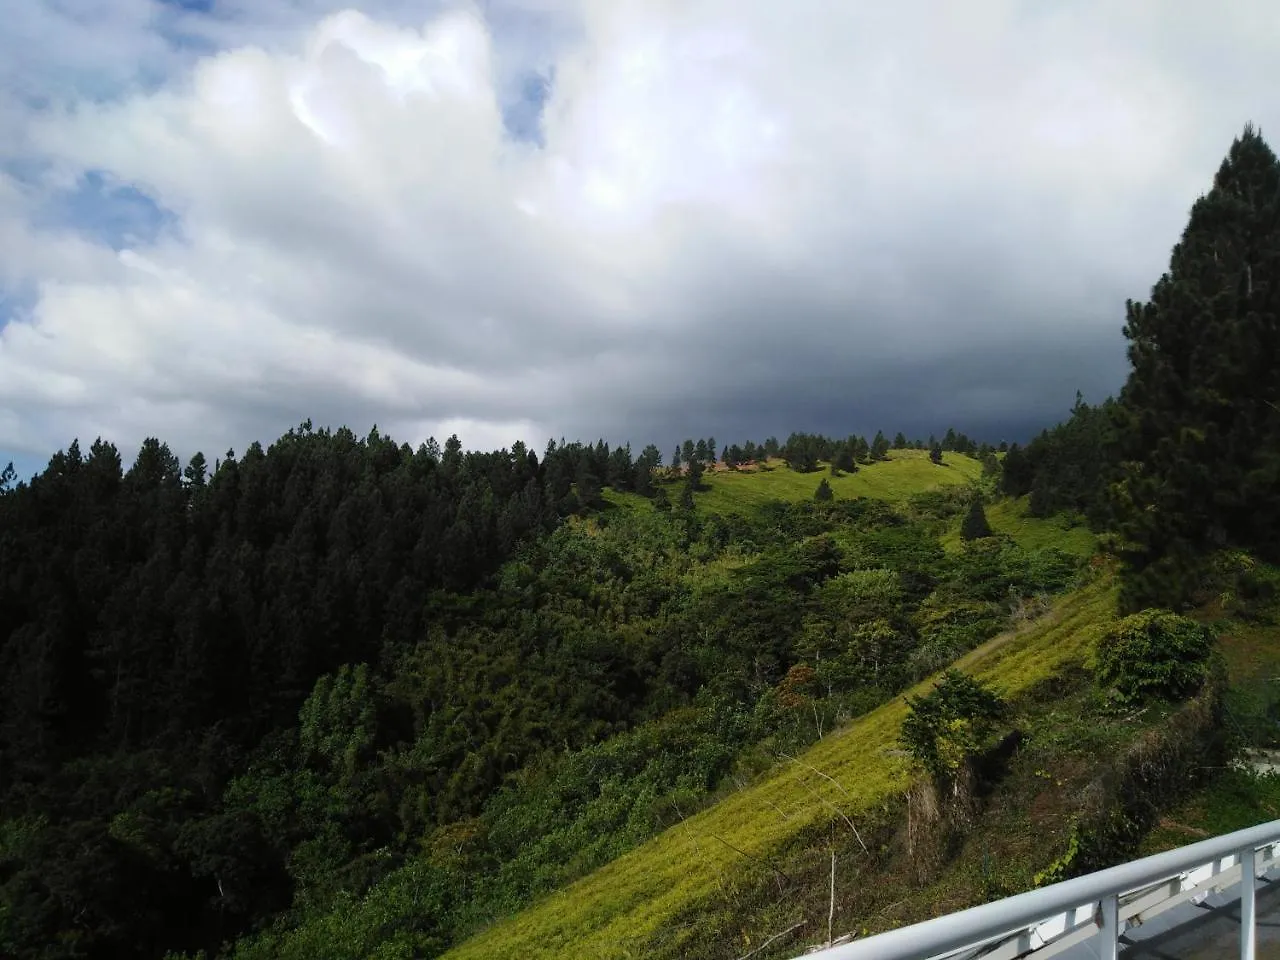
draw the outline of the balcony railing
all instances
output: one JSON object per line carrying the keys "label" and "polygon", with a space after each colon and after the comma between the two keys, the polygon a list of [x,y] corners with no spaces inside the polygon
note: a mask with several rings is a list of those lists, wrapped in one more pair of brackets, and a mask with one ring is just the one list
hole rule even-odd
{"label": "balcony railing", "polygon": [[1094,937],[1101,960],[1116,960],[1121,932],[1189,900],[1202,901],[1209,893],[1236,885],[1245,876],[1240,893],[1240,958],[1256,960],[1256,879],[1280,857],[1280,824],[1277,820],[924,922],[806,954],[805,960],[1006,960],[1050,957]]}

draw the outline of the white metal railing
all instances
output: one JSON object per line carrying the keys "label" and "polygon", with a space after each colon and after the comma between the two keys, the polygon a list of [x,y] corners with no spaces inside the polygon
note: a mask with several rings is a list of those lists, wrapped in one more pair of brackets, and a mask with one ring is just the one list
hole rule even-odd
{"label": "white metal railing", "polygon": [[1188,900],[1202,900],[1209,892],[1232,886],[1246,876],[1251,881],[1240,884],[1240,958],[1255,960],[1255,879],[1280,858],[1280,824],[1277,820],[955,913],[805,955],[805,960],[1006,960],[1030,956],[1046,958],[1096,936],[1101,960],[1116,960],[1120,932]]}

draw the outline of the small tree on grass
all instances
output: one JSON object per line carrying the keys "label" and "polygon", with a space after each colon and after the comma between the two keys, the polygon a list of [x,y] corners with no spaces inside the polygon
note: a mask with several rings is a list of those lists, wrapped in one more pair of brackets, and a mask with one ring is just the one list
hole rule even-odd
{"label": "small tree on grass", "polygon": [[679,503],[682,510],[689,511],[693,511],[695,507],[694,494],[694,484],[686,482],[682,486]]}
{"label": "small tree on grass", "polygon": [[829,502],[833,500],[834,495],[828,480],[824,477],[820,482],[815,492],[814,497],[815,501],[822,502]]}
{"label": "small tree on grass", "polygon": [[921,775],[908,793],[908,823],[910,852],[921,880],[930,873],[938,860],[945,859],[949,848],[972,820],[976,799],[976,759],[986,750],[998,723],[1008,715],[1008,703],[972,677],[953,669],[947,671],[928,695],[907,698],[908,713],[901,726],[900,740]]}
{"label": "small tree on grass", "polygon": [[852,438],[838,446],[833,456],[832,463],[833,468],[839,471],[847,473],[853,473],[857,471],[855,443]]}
{"label": "small tree on grass", "polygon": [[889,441],[885,438],[882,431],[877,432],[870,446],[870,452],[872,460],[884,460],[888,458],[888,454],[890,447]]}
{"label": "small tree on grass", "polygon": [[961,530],[961,536],[963,540],[968,541],[991,537],[993,532],[986,518],[981,496],[975,495],[972,499],[967,513],[962,523]]}
{"label": "small tree on grass", "polygon": [[946,671],[930,693],[920,697],[907,697],[908,713],[902,724],[900,740],[913,759],[938,786],[951,785],[960,770],[983,749],[996,724],[1007,715],[1008,706],[999,696],[972,677],[956,669]]}
{"label": "small tree on grass", "polygon": [[929,455],[931,461],[937,465],[941,465],[943,461],[943,453],[941,445],[935,442],[931,447]]}
{"label": "small tree on grass", "polygon": [[1208,674],[1208,665],[1216,640],[1211,629],[1195,621],[1167,610],[1150,609],[1124,618],[1113,624],[1099,638],[1096,649],[1096,676],[1101,685],[1114,689],[1123,700],[1133,702],[1153,695],[1173,698],[1192,694],[1200,688]]}
{"label": "small tree on grass", "polygon": [[699,490],[703,489],[703,481],[704,468],[702,463],[699,459],[695,459],[689,462],[687,472],[688,485],[694,490]]}

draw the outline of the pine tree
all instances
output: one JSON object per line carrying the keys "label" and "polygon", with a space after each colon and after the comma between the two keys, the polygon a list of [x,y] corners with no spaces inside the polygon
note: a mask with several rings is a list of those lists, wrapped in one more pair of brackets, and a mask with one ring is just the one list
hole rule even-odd
{"label": "pine tree", "polygon": [[682,485],[679,504],[682,510],[692,512],[695,506],[694,495],[694,487],[692,483],[687,482]]}
{"label": "pine tree", "polygon": [[652,479],[652,468],[651,462],[647,457],[643,456],[634,464],[632,485],[636,493],[645,497],[651,496],[654,491]]}
{"label": "pine tree", "polygon": [[1123,542],[1125,606],[1177,605],[1189,599],[1198,577],[1196,557],[1229,544],[1258,550],[1267,560],[1280,557],[1280,405],[1280,379],[1274,369],[1280,345],[1280,162],[1251,125],[1232,145],[1208,193],[1196,202],[1179,243],[1173,249],[1168,272],[1154,285],[1149,303],[1128,302],[1125,328],[1131,372],[1119,398],[1118,415],[1122,478],[1113,488],[1112,507]]}
{"label": "pine tree", "polygon": [[584,455],[579,464],[575,479],[577,496],[580,504],[583,509],[598,506],[601,502],[601,483],[594,471],[592,462]]}
{"label": "pine tree", "polygon": [[990,537],[992,532],[985,514],[981,496],[976,494],[972,499],[967,513],[962,523],[961,530],[961,536],[963,540],[968,541]]}
{"label": "pine tree", "polygon": [[941,465],[943,462],[943,452],[941,446],[935,442],[930,450],[929,456],[932,463],[936,465]]}
{"label": "pine tree", "polygon": [[606,485],[616,490],[631,490],[634,467],[631,454],[630,445],[626,444],[615,448],[609,453],[606,463],[605,481]]}
{"label": "pine tree", "polygon": [[856,455],[856,438],[851,438],[838,446],[833,457],[832,464],[835,469],[848,473],[857,472]]}
{"label": "pine tree", "polygon": [[702,489],[702,480],[704,472],[704,468],[702,462],[695,458],[689,465],[687,473],[688,485],[694,490],[698,490]]}
{"label": "pine tree", "polygon": [[835,497],[827,478],[823,477],[815,491],[814,498],[816,502],[830,502]]}
{"label": "pine tree", "polygon": [[877,431],[870,448],[870,455],[873,460],[883,460],[887,459],[890,446],[882,431]]}

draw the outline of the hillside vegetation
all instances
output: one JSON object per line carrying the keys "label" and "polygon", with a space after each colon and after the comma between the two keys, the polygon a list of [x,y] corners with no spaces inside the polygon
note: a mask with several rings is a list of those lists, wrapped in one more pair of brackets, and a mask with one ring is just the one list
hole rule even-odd
{"label": "hillside vegetation", "polygon": [[[375,432],[366,440],[303,426],[269,448],[222,460],[210,478],[196,461],[182,475],[164,445],[150,441],[127,473],[109,444],[59,454],[44,474],[0,497],[8,563],[2,593],[10,698],[3,708],[4,817],[0,819],[0,942],[10,954],[100,955],[130,943],[157,954],[184,949],[252,956],[359,957],[381,949],[435,955],[468,932],[586,874],[713,802],[734,779],[750,778],[982,642],[1078,576],[1078,559],[998,537],[947,553],[937,541],[966,498],[940,490],[909,496],[901,476],[894,499],[762,500],[756,509],[722,514],[707,507],[720,473],[686,506],[657,510],[637,489],[672,484],[606,447],[556,446],[540,461],[521,449],[486,455],[400,447]],[[892,454],[857,475],[948,476],[982,469],[958,454],[949,466]],[[793,471],[781,466],[732,479],[743,490]],[[597,476],[626,480],[622,488],[592,489]]]}
{"label": "hillside vegetation", "polygon": [[[714,806],[679,823],[654,840],[445,955],[450,958],[590,956],[604,958],[654,955],[651,941],[662,938],[669,955],[679,955],[677,948],[707,950],[694,931],[671,935],[667,929],[681,914],[694,913],[737,875],[744,861],[767,861],[792,840],[833,821],[843,830],[843,816],[865,825],[907,786],[907,771],[895,748],[907,706],[897,697],[821,741],[756,784],[734,792]],[[990,683],[1006,697],[1014,697],[1071,666],[1083,666],[1099,626],[1108,621],[1114,609],[1114,582],[1106,575],[1058,602],[1040,621],[1000,635],[960,659],[955,665]],[[926,683],[913,690],[923,694]]]}
{"label": "hillside vegetation", "polygon": [[700,510],[723,513],[745,513],[772,500],[795,502],[811,500],[821,479],[826,478],[835,496],[842,499],[869,497],[901,504],[915,495],[942,487],[971,485],[981,476],[982,466],[978,461],[966,455],[946,452],[941,466],[933,464],[924,450],[889,450],[886,460],[860,466],[856,473],[842,473],[833,477],[825,468],[806,474],[788,468],[779,460],[771,460],[745,471],[719,470],[704,475],[705,492],[695,495]]}

